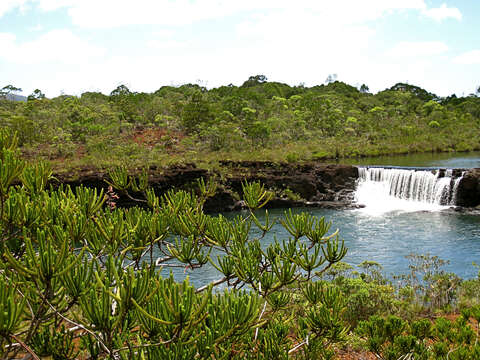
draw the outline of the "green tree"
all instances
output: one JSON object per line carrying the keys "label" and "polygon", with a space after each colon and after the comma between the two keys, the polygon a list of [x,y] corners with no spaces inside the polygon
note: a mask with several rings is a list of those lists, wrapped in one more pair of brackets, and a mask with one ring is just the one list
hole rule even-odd
{"label": "green tree", "polygon": [[8,95],[13,94],[20,92],[22,92],[22,89],[14,86],[12,85],[6,85],[8,86],[4,86],[0,91],[0,98],[6,98]]}
{"label": "green tree", "polygon": [[197,128],[197,127],[203,124],[210,124],[213,120],[214,116],[211,110],[210,105],[208,101],[203,94],[199,91],[195,91],[191,96],[189,100],[185,105],[182,112],[182,125],[188,133],[193,133]]}
{"label": "green tree", "polygon": [[266,122],[260,121],[256,121],[247,128],[247,136],[252,139],[252,142],[260,142],[261,146],[264,147],[270,136],[272,130],[268,123]]}
{"label": "green tree", "polygon": [[264,75],[257,75],[253,76],[250,76],[242,85],[243,88],[246,88],[251,87],[265,83],[268,80],[266,76]]}
{"label": "green tree", "polygon": [[29,95],[27,99],[30,101],[35,100],[40,100],[45,99],[45,96],[41,90],[37,89],[36,89],[32,92],[33,93]]}
{"label": "green tree", "polygon": [[139,94],[130,91],[126,85],[120,85],[110,93],[110,99],[112,103],[116,106],[120,113],[120,118],[125,121],[133,123],[138,120],[139,101]]}
{"label": "green tree", "polygon": [[362,84],[360,87],[360,89],[359,89],[361,93],[369,93],[369,88],[366,84]]}

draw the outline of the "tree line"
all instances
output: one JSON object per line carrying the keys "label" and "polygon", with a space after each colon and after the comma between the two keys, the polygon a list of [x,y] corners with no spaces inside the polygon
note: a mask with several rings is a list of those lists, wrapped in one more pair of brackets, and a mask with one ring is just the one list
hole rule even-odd
{"label": "tree line", "polygon": [[480,126],[480,99],[475,93],[465,97],[450,96],[443,98],[414,85],[400,83],[376,94],[371,94],[365,84],[358,88],[333,79],[327,84],[312,87],[294,86],[276,82],[269,82],[263,74],[251,77],[240,86],[229,85],[211,89],[195,84],[187,84],[180,86],[164,86],[152,93],[134,92],[121,84],[108,95],[97,92],[86,92],[78,96],[63,95],[49,99],[38,89],[24,102],[7,101],[4,94],[20,90],[10,85],[3,88],[0,98],[0,126],[9,128],[18,133],[20,145],[26,154],[34,154],[46,158],[83,158],[86,163],[96,164],[101,155],[109,154],[109,158],[149,158],[153,161],[163,161],[166,157],[198,159],[210,158],[249,157],[249,149],[256,148],[257,157],[291,161],[433,151],[468,151],[480,148],[478,137]]}

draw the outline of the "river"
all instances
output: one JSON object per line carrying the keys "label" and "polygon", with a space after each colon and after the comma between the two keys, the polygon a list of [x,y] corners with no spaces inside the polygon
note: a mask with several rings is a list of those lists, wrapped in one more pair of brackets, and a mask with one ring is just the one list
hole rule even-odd
{"label": "river", "polygon": [[340,163],[362,166],[387,166],[410,167],[423,167],[444,168],[448,168],[452,169],[457,168],[480,168],[480,152],[441,153],[425,153],[390,156],[383,156],[368,158],[342,159]]}
{"label": "river", "polygon": [[[382,192],[391,185],[380,182],[364,184],[370,186],[365,199],[365,185],[363,194],[358,187],[357,194],[358,201],[365,204],[365,208],[350,210],[306,209],[295,209],[295,211],[306,211],[317,217],[323,217],[332,222],[332,230],[338,229],[348,251],[343,261],[355,266],[366,260],[375,261],[382,265],[384,274],[391,279],[394,274],[407,273],[409,264],[405,256],[411,254],[430,254],[450,262],[444,269],[464,278],[477,277],[478,271],[473,262],[480,263],[480,216],[466,215],[449,210],[448,199],[442,204],[432,198],[417,196],[413,199],[401,199]],[[448,169],[480,167],[480,152],[460,154],[433,154],[365,159],[357,166],[394,166],[403,167],[444,168]],[[197,287],[219,278],[220,274],[212,266],[207,266],[199,271],[174,270],[175,279],[180,280],[187,275]],[[288,238],[288,233],[280,224],[276,224],[271,231],[262,241],[265,246],[274,240],[274,236],[280,241]],[[278,218],[283,216],[285,209],[270,210],[270,216]],[[449,188],[452,193],[454,181],[453,177]],[[230,213],[225,216],[232,217],[239,213]],[[442,181],[446,184],[444,178],[430,181]],[[434,189],[432,184],[432,191],[440,191]]]}

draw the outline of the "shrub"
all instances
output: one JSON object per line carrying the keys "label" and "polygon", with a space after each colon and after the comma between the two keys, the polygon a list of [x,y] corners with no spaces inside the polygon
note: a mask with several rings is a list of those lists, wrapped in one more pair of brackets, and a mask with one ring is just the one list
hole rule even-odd
{"label": "shrub", "polygon": [[[338,234],[327,235],[331,224],[305,213],[286,212],[280,223],[292,237],[262,248],[259,239],[271,230],[273,222],[267,215],[263,224],[254,213],[267,204],[272,195],[259,183],[243,183],[243,198],[249,213],[230,220],[222,216],[208,216],[203,211],[203,203],[216,192],[215,182],[198,181],[198,193],[172,190],[159,197],[149,186],[146,171],[133,178],[123,166],[110,172],[108,182],[112,187],[107,194],[80,186],[75,189],[61,187],[55,190],[46,186],[52,171],[46,166],[29,167],[17,157],[16,136],[0,130],[0,175],[0,192],[1,267],[0,278],[0,354],[2,358],[15,358],[21,351],[70,360],[77,357],[141,359],[147,358],[245,358],[253,355],[260,358],[278,358],[293,353],[300,357],[321,354],[331,357],[334,351],[333,344],[344,341],[348,330],[344,322],[345,300],[339,289],[316,281],[329,266],[340,261],[347,252]],[[218,271],[219,279],[201,287],[193,287],[187,278],[181,282],[162,276],[161,268],[170,266],[197,271],[208,264]],[[292,291],[303,305],[304,312],[301,318],[292,318],[288,307]],[[124,209],[115,207],[115,190],[143,206]],[[250,231],[254,226],[261,235],[254,237]],[[223,255],[213,258],[211,254],[214,249]],[[229,286],[223,290],[213,290],[221,284]]]}

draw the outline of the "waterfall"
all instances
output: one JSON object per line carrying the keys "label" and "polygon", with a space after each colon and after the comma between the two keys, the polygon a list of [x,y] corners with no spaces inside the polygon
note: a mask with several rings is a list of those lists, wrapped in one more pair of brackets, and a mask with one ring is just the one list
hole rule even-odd
{"label": "waterfall", "polygon": [[402,211],[440,210],[455,204],[456,196],[456,191],[461,178],[454,178],[452,170],[427,170],[407,169],[385,168],[359,168],[359,178],[355,195],[357,203],[365,205],[366,211],[381,214],[387,212],[399,210]]}
{"label": "waterfall", "polygon": [[459,184],[465,173],[465,171],[463,171],[461,175],[461,176],[456,179],[455,179],[452,192],[452,197],[450,203],[450,205],[456,205],[457,195],[457,191]]}

